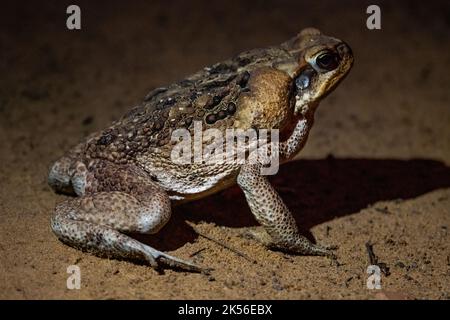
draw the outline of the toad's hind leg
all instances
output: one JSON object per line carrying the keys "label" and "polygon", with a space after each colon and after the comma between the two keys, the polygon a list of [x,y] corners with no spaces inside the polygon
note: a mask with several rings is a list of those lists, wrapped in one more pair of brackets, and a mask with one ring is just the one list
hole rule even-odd
{"label": "toad's hind leg", "polygon": [[[103,191],[90,192],[80,197],[67,200],[58,205],[51,220],[51,226],[54,232],[60,240],[74,247],[88,251],[99,255],[122,259],[132,259],[146,262],[156,268],[160,264],[191,271],[204,271],[200,267],[157,250],[130,237],[128,233],[157,233],[169,219],[171,211],[170,200],[167,194],[157,186],[143,182],[137,185],[139,181],[134,172],[124,168],[117,168],[100,165],[99,168],[90,169],[103,177],[102,181],[105,185],[99,185],[98,189]],[[110,172],[113,176],[102,176],[105,172]],[[88,179],[95,179],[93,175],[86,174]],[[89,183],[96,185],[95,180]]]}

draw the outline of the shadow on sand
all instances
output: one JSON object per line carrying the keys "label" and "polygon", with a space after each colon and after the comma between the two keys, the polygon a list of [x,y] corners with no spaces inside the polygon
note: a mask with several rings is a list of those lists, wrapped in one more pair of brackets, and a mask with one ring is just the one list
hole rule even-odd
{"label": "shadow on sand", "polygon": [[[450,187],[450,168],[438,161],[421,159],[403,160],[379,159],[340,159],[329,157],[322,160],[299,160],[282,165],[278,174],[270,178],[272,183],[294,215],[302,233],[312,239],[309,228],[335,218],[355,213],[378,201],[413,198],[437,189]],[[169,251],[181,247],[187,242],[194,241],[197,237],[196,233],[183,221],[188,220],[196,223],[201,221],[212,222],[220,226],[239,228],[258,225],[251,213],[240,189],[236,186],[212,196],[176,207],[168,224],[155,236],[138,236],[139,240],[149,244],[160,250]]]}

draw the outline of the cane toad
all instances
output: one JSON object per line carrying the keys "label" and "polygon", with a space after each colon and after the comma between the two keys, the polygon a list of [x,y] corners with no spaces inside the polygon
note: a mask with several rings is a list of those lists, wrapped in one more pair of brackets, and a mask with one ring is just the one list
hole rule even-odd
{"label": "cane toad", "polygon": [[171,152],[174,146],[171,136],[175,130],[183,128],[193,133],[196,123],[201,125],[202,130],[213,128],[222,132],[226,129],[278,129],[280,133],[278,150],[281,163],[291,160],[304,146],[313,123],[314,113],[321,99],[333,90],[349,71],[353,63],[352,51],[347,44],[338,39],[324,35],[316,29],[308,28],[281,45],[244,52],[230,59],[205,68],[176,83],[151,91],[140,104],[106,129],[91,135],[68,152],[51,167],[48,178],[49,185],[58,192],[74,194],[78,197],[68,199],[57,205],[51,219],[51,228],[60,240],[74,247],[111,257],[143,260],[151,266],[166,265],[192,271],[202,271],[199,266],[159,251],[130,237],[131,233],[153,234],[159,231],[170,218],[172,205],[178,202],[198,199],[237,183],[243,191],[251,211],[265,231],[253,234],[268,247],[299,254],[333,256],[329,248],[312,243],[300,234],[291,213],[265,176],[260,173],[261,163],[178,164],[171,160]]}

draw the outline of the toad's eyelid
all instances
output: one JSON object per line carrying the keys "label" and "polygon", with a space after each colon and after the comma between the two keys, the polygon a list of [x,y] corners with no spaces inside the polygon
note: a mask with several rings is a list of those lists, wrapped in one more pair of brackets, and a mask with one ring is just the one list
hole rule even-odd
{"label": "toad's eyelid", "polygon": [[314,52],[313,54],[309,55],[309,57],[305,57],[305,60],[310,64],[315,64],[317,57],[321,55],[322,54],[329,52],[333,52],[328,48],[321,48]]}
{"label": "toad's eyelid", "polygon": [[316,60],[319,56],[326,54],[333,54],[334,52],[333,50],[326,48],[328,49],[323,49],[316,52],[313,56]]}

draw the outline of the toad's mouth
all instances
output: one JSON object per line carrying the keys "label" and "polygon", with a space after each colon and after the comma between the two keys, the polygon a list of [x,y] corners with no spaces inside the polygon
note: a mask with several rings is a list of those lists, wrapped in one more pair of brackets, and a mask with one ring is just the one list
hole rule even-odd
{"label": "toad's mouth", "polygon": [[308,65],[298,74],[294,81],[295,93],[295,102],[294,113],[295,115],[302,114],[306,113],[309,107],[309,103],[313,101],[314,98],[312,94],[312,89],[317,76],[317,72],[310,66]]}

